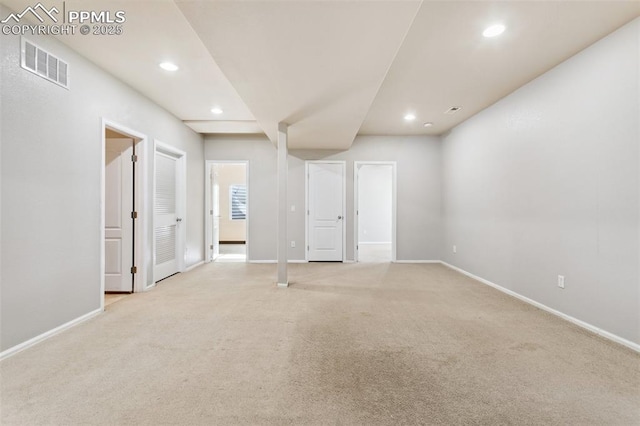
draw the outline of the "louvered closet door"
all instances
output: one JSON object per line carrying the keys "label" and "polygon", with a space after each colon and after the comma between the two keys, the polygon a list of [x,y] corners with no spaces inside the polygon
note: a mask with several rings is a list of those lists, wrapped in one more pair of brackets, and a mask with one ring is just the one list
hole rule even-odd
{"label": "louvered closet door", "polygon": [[155,202],[155,227],[154,231],[155,247],[154,257],[155,261],[155,271],[154,276],[155,282],[178,272],[178,230],[181,220],[177,213],[177,159],[156,151],[155,164],[156,175]]}

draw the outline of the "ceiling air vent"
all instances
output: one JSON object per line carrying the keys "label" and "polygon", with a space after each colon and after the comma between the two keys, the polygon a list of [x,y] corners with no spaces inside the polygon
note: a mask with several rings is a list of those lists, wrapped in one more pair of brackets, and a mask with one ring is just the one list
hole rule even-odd
{"label": "ceiling air vent", "polygon": [[61,86],[68,89],[69,85],[68,75],[69,69],[68,64],[55,56],[47,52],[24,38],[22,38],[21,63],[22,68],[40,76]]}
{"label": "ceiling air vent", "polygon": [[448,115],[454,114],[459,111],[459,110],[463,108],[460,106],[451,106],[446,112],[445,110],[445,114],[450,114]]}

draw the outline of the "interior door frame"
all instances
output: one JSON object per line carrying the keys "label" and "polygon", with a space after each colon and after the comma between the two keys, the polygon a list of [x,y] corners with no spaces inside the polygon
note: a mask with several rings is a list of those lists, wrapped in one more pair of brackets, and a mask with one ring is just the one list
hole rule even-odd
{"label": "interior door frame", "polygon": [[149,144],[146,135],[103,117],[100,124],[101,138],[100,192],[101,196],[100,206],[101,210],[100,231],[100,309],[104,311],[105,273],[105,214],[106,200],[105,185],[106,181],[105,168],[105,160],[106,140],[105,133],[107,129],[115,131],[133,139],[137,159],[134,180],[135,201],[134,209],[138,214],[134,228],[134,258],[137,271],[133,278],[133,289],[135,293],[147,290],[147,263],[149,247],[146,243],[148,236],[148,227],[149,219],[148,214],[147,197],[148,177],[147,179],[148,161],[147,151]]}
{"label": "interior door frame", "polygon": [[342,240],[342,262],[346,263],[346,231],[347,227],[346,204],[346,161],[342,160],[305,160],[305,212],[308,212],[305,215],[305,262],[309,261],[309,199],[309,164],[341,164],[343,169],[342,178],[342,215],[343,219]]}
{"label": "interior door frame", "polygon": [[250,212],[250,192],[251,188],[249,176],[250,161],[246,160],[205,160],[205,205],[205,230],[205,262],[208,263],[214,260],[212,258],[213,232],[213,227],[211,222],[213,209],[212,185],[211,178],[213,171],[214,164],[241,164],[245,165],[245,179],[247,194],[247,218],[245,221],[245,252],[246,250],[245,262],[250,262],[249,253],[250,238],[249,229],[249,222],[251,217]]}
{"label": "interior door frame", "polygon": [[387,165],[392,167],[392,224],[391,235],[392,251],[391,262],[397,262],[396,242],[397,222],[397,163],[394,161],[354,161],[354,167],[353,171],[354,193],[353,213],[354,221],[354,243],[353,247],[354,251],[354,261],[358,263],[359,233],[359,220],[358,207],[359,203],[358,192],[358,185],[359,181],[358,172],[360,166],[367,165]]}
{"label": "interior door frame", "polygon": [[153,161],[152,178],[153,182],[151,200],[151,243],[152,247],[151,256],[151,268],[152,286],[156,284],[155,273],[155,255],[156,251],[155,230],[155,205],[156,183],[156,153],[158,153],[176,158],[176,174],[177,182],[176,186],[177,202],[177,215],[183,219],[177,228],[176,233],[178,257],[177,258],[177,272],[182,272],[185,270],[186,244],[186,230],[188,222],[187,218],[186,199],[187,182],[186,171],[186,167],[187,153],[170,145],[154,139],[153,150]]}

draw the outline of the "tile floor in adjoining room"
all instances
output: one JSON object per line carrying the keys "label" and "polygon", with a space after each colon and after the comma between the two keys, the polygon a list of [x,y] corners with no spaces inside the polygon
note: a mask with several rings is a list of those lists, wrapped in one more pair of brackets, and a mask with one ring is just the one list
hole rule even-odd
{"label": "tile floor in adjoining room", "polygon": [[392,262],[392,247],[391,243],[359,243],[358,254],[358,262],[364,263]]}
{"label": "tile floor in adjoining room", "polygon": [[220,252],[219,256],[214,260],[217,262],[246,262],[246,244],[220,244]]}

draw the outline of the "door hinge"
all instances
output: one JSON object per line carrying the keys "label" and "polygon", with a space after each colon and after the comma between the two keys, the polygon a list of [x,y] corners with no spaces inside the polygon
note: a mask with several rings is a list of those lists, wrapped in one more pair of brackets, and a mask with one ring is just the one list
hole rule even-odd
{"label": "door hinge", "polygon": [[210,210],[210,215],[213,215],[213,210]]}
{"label": "door hinge", "polygon": [[136,274],[137,272],[137,268],[138,267],[134,266],[132,267],[131,268],[131,274]]}
{"label": "door hinge", "polygon": [[309,211],[308,209],[307,214],[310,215],[310,210]]}
{"label": "door hinge", "polygon": [[133,219],[137,219],[138,215],[139,214],[135,211],[131,212],[131,218]]}
{"label": "door hinge", "polygon": [[213,250],[214,248],[214,246],[212,245],[210,245],[210,249]]}
{"label": "door hinge", "polygon": [[134,155],[131,156],[131,161],[133,162],[137,162],[138,158],[138,156],[134,154]]}
{"label": "door hinge", "polygon": [[310,246],[308,244],[307,248],[308,252],[310,250]]}

